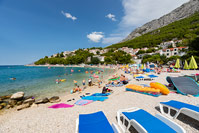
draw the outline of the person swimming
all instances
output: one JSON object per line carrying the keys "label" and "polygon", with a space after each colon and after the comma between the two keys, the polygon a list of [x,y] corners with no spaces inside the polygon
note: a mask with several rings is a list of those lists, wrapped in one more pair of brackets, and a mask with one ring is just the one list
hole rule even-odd
{"label": "person swimming", "polygon": [[9,79],[11,80],[15,80],[17,79],[13,77],[11,78]]}
{"label": "person swimming", "polygon": [[55,83],[56,81],[56,84],[59,84],[60,80],[59,82],[59,79],[56,79]]}

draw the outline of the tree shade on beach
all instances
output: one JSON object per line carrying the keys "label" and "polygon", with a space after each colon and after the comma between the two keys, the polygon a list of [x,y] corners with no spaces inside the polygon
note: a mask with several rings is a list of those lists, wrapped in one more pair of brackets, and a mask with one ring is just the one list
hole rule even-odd
{"label": "tree shade on beach", "polygon": [[189,64],[189,69],[194,69],[194,70],[198,68],[197,64],[195,60],[194,56],[192,56]]}
{"label": "tree shade on beach", "polygon": [[186,70],[190,69],[189,68],[187,61],[188,60],[185,60],[184,69]]}

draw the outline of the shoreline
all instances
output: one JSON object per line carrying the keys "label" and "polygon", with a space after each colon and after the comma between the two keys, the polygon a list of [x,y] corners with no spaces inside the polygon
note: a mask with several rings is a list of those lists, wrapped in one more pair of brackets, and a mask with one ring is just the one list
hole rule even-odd
{"label": "shoreline", "polygon": [[[95,112],[99,111],[103,111],[110,123],[117,123],[116,118],[116,112],[120,109],[136,107],[143,109],[153,115],[160,113],[157,108],[160,102],[165,102],[171,100],[176,100],[195,105],[199,103],[199,98],[186,96],[180,94],[174,93],[170,93],[168,96],[162,95],[158,97],[154,97],[147,95],[131,92],[125,91],[125,86],[120,87],[107,87],[113,90],[113,92],[108,98],[108,99],[103,102],[97,101],[84,106],[80,106],[76,105],[72,108],[54,109],[49,109],[48,107],[56,103],[49,103],[31,107],[20,111],[14,111],[1,115],[0,116],[0,131],[5,132],[11,133],[26,132],[36,132],[40,133],[47,132],[75,132],[76,120],[79,116],[79,114],[86,114]],[[75,93],[70,95],[66,95],[62,97],[60,103],[64,103],[72,105],[79,99],[81,95],[88,92],[92,94],[93,93],[101,92],[102,88],[100,89],[96,86],[86,88],[82,93]],[[181,126],[185,129],[187,133],[198,132],[198,123],[187,117],[181,116],[183,118],[172,120]],[[159,82],[163,84],[167,84],[166,76],[178,76],[184,73],[189,74],[199,72],[197,71],[183,71],[180,73],[161,73],[157,79],[155,79],[155,82]],[[127,78],[132,79],[129,84],[150,84],[151,81],[137,81],[132,78],[132,75],[124,74]],[[124,73],[122,70],[118,70],[114,73]],[[74,98],[76,99],[67,103],[67,100]],[[192,124],[186,124],[190,122]]]}
{"label": "shoreline", "polygon": [[[89,87],[87,83],[86,86],[86,90],[85,88],[82,92],[78,92],[71,94],[70,91],[65,91],[64,93],[60,93],[55,96],[58,96],[59,97],[61,101],[57,103],[65,102],[70,99],[74,99],[72,98],[76,97],[75,99],[76,101],[77,97],[80,98],[79,96],[81,95],[85,95],[85,93],[90,93],[94,91],[92,90],[96,91],[97,88],[98,90],[98,86],[97,82],[93,82],[94,84],[94,85]],[[101,84],[101,88],[100,88],[102,91],[102,87],[107,83],[105,82],[109,80],[108,79],[112,77],[113,74],[114,75],[118,72],[116,71],[112,73],[112,75],[106,74],[108,75],[104,75],[102,81],[104,82]],[[0,116],[6,114],[6,113],[15,112],[15,111],[18,112],[16,109],[17,106],[16,106],[13,108],[0,110]],[[49,106],[53,104],[57,104],[56,103],[47,103],[44,105],[48,105],[49,104]],[[79,84],[80,88],[84,88],[83,87],[81,83]],[[73,87],[75,86],[71,86],[71,89],[75,88]],[[103,69],[104,68],[96,67],[97,68]],[[43,96],[44,99],[47,96]],[[110,69],[114,69],[112,68],[107,68]],[[46,67],[48,66],[44,66],[42,67]],[[63,66],[59,66],[57,67],[61,67]],[[55,95],[51,95],[51,97],[53,96]],[[80,67],[83,68],[85,67]],[[29,95],[24,95],[27,96]],[[37,106],[39,106],[38,104]],[[63,99],[65,100],[62,100]]]}
{"label": "shoreline", "polygon": [[47,64],[49,65],[22,65],[24,66],[37,67],[74,67],[87,68],[103,68],[101,69],[106,68],[112,69],[111,66],[99,65],[95,66],[97,65],[90,66],[92,65],[84,65],[86,64],[82,65],[51,65]]}

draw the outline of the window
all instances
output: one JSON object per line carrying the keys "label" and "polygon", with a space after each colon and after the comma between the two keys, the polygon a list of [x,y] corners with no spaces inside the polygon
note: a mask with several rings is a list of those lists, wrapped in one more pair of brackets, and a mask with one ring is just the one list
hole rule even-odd
{"label": "window", "polygon": [[176,51],[174,54],[175,55],[177,55]]}
{"label": "window", "polygon": [[174,49],[174,51],[177,51],[177,49]]}
{"label": "window", "polygon": [[167,56],[169,56],[169,53],[167,53]]}
{"label": "window", "polygon": [[169,52],[169,49],[167,49],[167,52]]}

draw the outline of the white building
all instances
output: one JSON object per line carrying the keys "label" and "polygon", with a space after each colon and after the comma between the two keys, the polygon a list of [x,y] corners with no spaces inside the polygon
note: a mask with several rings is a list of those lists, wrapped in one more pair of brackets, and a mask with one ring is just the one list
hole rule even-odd
{"label": "white building", "polygon": [[174,41],[167,41],[169,42],[164,42],[159,45],[159,47],[163,48],[164,49],[168,48],[171,44],[173,46],[171,47],[176,47],[176,45]]}
{"label": "white building", "polygon": [[[102,62],[104,62],[105,56],[101,56],[97,55],[92,57],[96,57]],[[88,57],[87,60],[87,62],[91,62],[91,57]]]}
{"label": "white building", "polygon": [[174,56],[178,56],[176,55],[181,56],[182,56],[186,53],[181,51],[184,50],[188,49],[188,47],[176,47],[174,48],[169,48],[160,50],[160,55],[165,55],[167,57]]}

